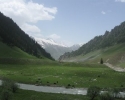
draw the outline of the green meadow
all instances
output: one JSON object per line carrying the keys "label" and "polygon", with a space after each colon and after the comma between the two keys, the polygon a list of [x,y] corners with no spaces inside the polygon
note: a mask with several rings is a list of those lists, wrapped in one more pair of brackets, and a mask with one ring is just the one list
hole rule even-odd
{"label": "green meadow", "polygon": [[45,62],[42,64],[32,64],[34,65],[26,64],[0,64],[0,74],[1,78],[6,78],[22,83],[35,84],[40,85],[55,86],[68,87],[66,86],[73,87],[77,87],[86,88],[90,86],[95,86],[95,85],[103,88],[114,87],[124,87],[125,85],[125,81],[123,80],[125,76],[125,74],[120,72],[117,72],[109,68],[104,65],[98,64],[93,64],[75,63],[63,63],[51,62],[45,63]]}

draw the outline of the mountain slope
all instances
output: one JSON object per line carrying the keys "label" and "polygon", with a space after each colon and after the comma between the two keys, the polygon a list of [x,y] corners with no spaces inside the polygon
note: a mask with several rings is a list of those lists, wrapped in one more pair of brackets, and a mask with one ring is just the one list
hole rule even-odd
{"label": "mountain slope", "polygon": [[122,44],[113,45],[115,46],[110,46],[110,47],[97,50],[90,52],[84,55],[81,55],[73,57],[68,57],[62,60],[62,61],[67,62],[77,62],[92,63],[100,63],[100,59],[103,58],[104,63],[106,62],[112,64],[112,65],[125,68],[125,43],[120,43]]}
{"label": "mountain slope", "polygon": [[24,30],[23,32],[15,22],[14,24],[14,21],[8,17],[4,16],[1,12],[0,14],[0,34],[1,40],[4,44],[5,43],[11,47],[15,46],[19,48],[25,52],[27,52],[27,53],[35,56],[40,58],[44,58],[45,57],[53,60],[53,59],[49,53],[48,53],[42,48],[41,47],[37,42],[26,34],[25,34]]}
{"label": "mountain slope", "polygon": [[56,59],[57,60],[58,60],[60,56],[66,52],[70,52],[76,50],[81,46],[79,45],[74,45],[70,47],[64,46],[66,45],[56,43],[56,42],[51,39],[47,39],[35,38],[35,39],[46,51],[52,55],[52,57]]}
{"label": "mountain slope", "polygon": [[[117,63],[119,63],[117,62],[121,60],[114,61],[116,62],[113,61],[114,57],[118,59],[122,58],[125,52],[124,52],[120,50],[124,47],[125,39],[125,22],[122,23],[118,26],[114,27],[114,29],[113,29],[109,32],[110,31],[106,31],[104,35],[98,36],[97,36],[91,40],[87,43],[85,44],[77,50],[73,52],[69,53],[66,53],[60,57],[60,62],[61,60],[64,61],[86,61],[90,59],[90,58],[95,59],[95,55],[97,57],[98,55],[99,59],[97,60],[91,60],[94,61],[99,61],[99,60],[101,56],[99,55],[105,55],[107,58],[106,59],[110,58],[110,63],[114,64],[115,62]],[[106,50],[111,53],[109,54],[113,56],[107,57],[109,56],[104,53],[100,53],[99,51],[101,50],[101,51]],[[120,55],[120,53],[116,53],[115,55],[115,50],[118,50],[122,52]],[[112,49],[111,50],[113,52],[110,52],[110,50],[111,47],[115,47]],[[121,47],[117,46],[119,45],[123,45]],[[108,47],[109,49],[107,49]]]}
{"label": "mountain slope", "polygon": [[30,55],[29,54],[14,46],[12,47],[9,46],[4,43],[0,42],[0,58],[23,58],[32,59],[36,59],[37,57]]}

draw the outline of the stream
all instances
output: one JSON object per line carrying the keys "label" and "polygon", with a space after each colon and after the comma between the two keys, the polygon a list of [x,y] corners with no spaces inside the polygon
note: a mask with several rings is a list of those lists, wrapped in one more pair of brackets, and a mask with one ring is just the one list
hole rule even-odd
{"label": "stream", "polygon": [[[68,94],[72,94],[77,95],[75,94],[80,95],[86,95],[87,93],[87,89],[79,88],[68,89],[63,87],[57,87],[43,86],[39,86],[27,84],[17,83],[18,84],[20,89],[29,90],[31,90],[39,92],[52,93],[57,93]],[[0,86],[2,84],[2,80],[0,80]]]}

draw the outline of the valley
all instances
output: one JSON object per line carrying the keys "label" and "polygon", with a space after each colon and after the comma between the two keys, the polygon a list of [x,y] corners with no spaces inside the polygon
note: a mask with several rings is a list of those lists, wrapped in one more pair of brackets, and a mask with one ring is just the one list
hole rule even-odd
{"label": "valley", "polygon": [[[125,34],[125,22],[122,22],[121,24],[110,31],[106,31],[104,35],[98,36],[95,37],[85,44],[81,46],[79,45],[75,45],[71,47],[67,47],[63,45],[58,44],[52,40],[35,39],[26,34],[17,24],[15,24],[13,20],[7,17],[0,13],[0,20],[2,24],[0,22],[0,80],[11,80],[17,83],[24,84],[30,84],[26,86],[34,86],[40,89],[39,86],[48,87],[67,89],[78,89],[87,90],[87,93],[78,95],[78,92],[74,95],[69,93],[70,94],[65,94],[57,93],[60,91],[56,91],[56,93],[46,93],[39,91],[33,91],[35,90],[29,91],[32,89],[27,90],[23,90],[19,89],[17,93],[13,94],[13,100],[29,100],[27,99],[36,100],[41,100],[41,98],[44,100],[89,100],[88,94],[88,89],[93,86],[97,86],[100,90],[104,91],[111,90],[112,94],[115,89],[117,93],[125,91],[125,79],[124,81],[125,73]],[[2,85],[0,88],[0,93],[4,92]],[[122,98],[117,98],[117,97],[113,100],[122,100]],[[6,93],[10,92],[8,88]],[[100,100],[98,96],[97,100]]]}

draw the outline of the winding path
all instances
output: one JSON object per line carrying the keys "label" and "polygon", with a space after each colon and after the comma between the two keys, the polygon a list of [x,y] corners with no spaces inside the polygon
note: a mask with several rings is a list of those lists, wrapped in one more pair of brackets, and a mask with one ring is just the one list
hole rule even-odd
{"label": "winding path", "polygon": [[114,66],[109,63],[104,63],[105,65],[114,70],[120,72],[125,72],[125,68],[122,68]]}

